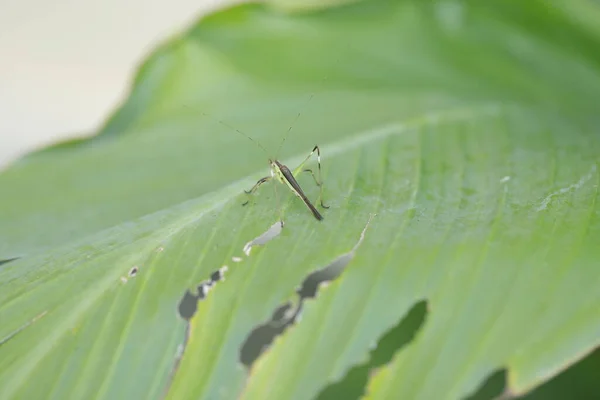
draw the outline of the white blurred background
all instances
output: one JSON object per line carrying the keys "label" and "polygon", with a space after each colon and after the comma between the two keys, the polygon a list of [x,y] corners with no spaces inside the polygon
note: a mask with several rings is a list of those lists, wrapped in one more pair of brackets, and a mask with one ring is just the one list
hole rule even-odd
{"label": "white blurred background", "polygon": [[27,152],[66,138],[91,134],[122,101],[138,66],[157,45],[190,26],[201,14],[232,0],[104,0],[100,1],[78,0],[0,0],[0,169]]}

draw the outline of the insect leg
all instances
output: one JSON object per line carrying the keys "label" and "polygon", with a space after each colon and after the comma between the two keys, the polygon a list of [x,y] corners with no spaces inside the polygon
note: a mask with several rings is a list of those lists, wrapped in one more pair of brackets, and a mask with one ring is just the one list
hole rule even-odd
{"label": "insect leg", "polygon": [[[249,195],[251,195],[264,183],[268,181],[273,177],[269,176],[266,176],[268,177],[264,177],[257,181],[257,183],[249,190],[245,190],[244,192]],[[249,203],[249,199],[242,204],[243,207]]]}
{"label": "insect leg", "polygon": [[[310,173],[314,180],[316,185],[321,188],[321,193],[322,191],[322,182],[319,182],[314,173],[311,169],[305,169],[301,172],[306,172]],[[320,199],[319,197],[321,207],[327,209],[331,207],[325,205],[322,198],[322,192],[320,197]]]}
{"label": "insect leg", "polygon": [[[330,206],[326,206],[323,201],[323,182],[321,173],[320,150],[317,144],[303,162],[295,169],[293,175],[296,176],[300,172],[310,172],[314,179],[316,184],[320,189],[319,200],[321,207],[328,209]],[[318,178],[315,176],[314,172],[310,169],[303,169],[305,163],[312,157],[315,152],[317,153]]]}

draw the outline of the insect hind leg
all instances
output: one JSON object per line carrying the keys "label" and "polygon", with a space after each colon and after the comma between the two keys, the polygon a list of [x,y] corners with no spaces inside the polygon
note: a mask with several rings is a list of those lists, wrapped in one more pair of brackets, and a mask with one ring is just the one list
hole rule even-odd
{"label": "insect hind leg", "polygon": [[320,188],[320,192],[319,201],[321,207],[327,209],[331,207],[326,205],[325,205],[322,198],[322,189],[323,183],[319,181],[316,177],[314,173],[311,169],[304,169],[303,172],[307,172],[310,173],[314,180],[316,185]]}
{"label": "insect hind leg", "polygon": [[[321,170],[320,149],[317,144],[315,146],[309,155],[305,159],[296,169],[293,174],[296,175],[300,172],[309,172],[312,176],[316,184],[320,190],[319,199],[320,206],[326,209],[330,208],[324,204],[323,197],[323,183]],[[311,169],[303,169],[304,165],[315,153],[316,151],[317,156],[318,178]]]}

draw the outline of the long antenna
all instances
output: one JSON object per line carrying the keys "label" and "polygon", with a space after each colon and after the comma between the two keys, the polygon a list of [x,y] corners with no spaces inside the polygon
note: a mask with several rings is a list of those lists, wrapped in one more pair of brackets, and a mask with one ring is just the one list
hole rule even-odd
{"label": "long antenna", "polygon": [[[308,100],[306,102],[301,108],[291,125],[290,125],[279,146],[276,153],[276,158],[279,154],[279,152],[283,146],[293,127],[299,118],[302,112],[306,109],[308,105],[315,95],[315,92],[312,92]],[[321,79],[319,83],[319,87],[320,86],[329,78],[329,75],[327,75]],[[337,65],[341,58],[338,58],[334,64],[333,63],[334,68]]]}
{"label": "long antenna", "polygon": [[213,117],[205,112],[200,111],[200,114],[208,117],[212,119],[222,125],[236,132],[245,137],[257,145],[268,155],[268,153],[266,149],[257,141],[253,139],[248,135],[242,131],[228,124],[223,121]]}
{"label": "long antenna", "polygon": [[310,96],[306,103],[303,105],[300,111],[296,116],[294,120],[290,126],[289,127],[280,144],[277,150],[276,155],[277,157],[279,154],[279,152],[283,146],[287,138],[293,127],[299,118],[302,112],[308,105],[312,99],[315,95],[314,91]]}
{"label": "long antenna", "polygon": [[[265,154],[269,155],[269,152],[257,141],[239,129],[232,126],[219,119],[215,118],[209,114],[205,112],[201,111],[200,114],[207,117],[220,124],[234,131],[243,136],[257,145]],[[283,146],[293,127],[316,93],[313,91],[308,99],[304,105],[303,105],[286,132],[275,154],[277,156],[279,152]],[[319,81],[319,86],[329,78],[329,74]],[[339,58],[333,65],[336,66],[340,60]],[[186,108],[192,108],[188,106],[184,105]]]}

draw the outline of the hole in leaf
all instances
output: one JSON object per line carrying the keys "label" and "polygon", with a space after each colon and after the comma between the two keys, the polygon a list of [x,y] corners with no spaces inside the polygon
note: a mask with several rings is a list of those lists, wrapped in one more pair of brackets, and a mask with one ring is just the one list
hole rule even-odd
{"label": "hole in leaf", "polygon": [[259,236],[249,242],[244,246],[243,251],[249,257],[252,247],[257,246],[263,245],[278,236],[281,232],[284,225],[283,221],[278,221],[272,225],[269,229]]}
{"label": "hole in leaf", "polygon": [[536,388],[528,394],[522,397],[527,400],[541,400],[546,399],[550,400],[567,399],[598,399],[600,396],[600,381],[598,374],[600,370],[600,347],[549,381]]}
{"label": "hole in leaf", "polygon": [[286,329],[294,323],[301,308],[301,304],[294,310],[291,301],[280,306],[274,311],[270,321],[257,327],[249,334],[240,350],[240,362],[249,369],[256,360],[271,344],[275,338],[285,332]]}
{"label": "hole in leaf", "polygon": [[218,282],[224,280],[224,274],[228,268],[226,265],[211,273],[209,280],[203,281],[195,287],[196,293],[186,290],[178,305],[177,311],[179,316],[185,320],[185,328],[183,341],[178,347],[176,352],[171,370],[162,394],[161,398],[165,398],[169,391],[174,378],[185,352],[189,340],[191,329],[190,320],[195,314],[197,310],[199,301],[205,298],[212,287]]}
{"label": "hole in leaf", "polygon": [[376,369],[389,363],[397,352],[413,340],[418,331],[422,328],[425,322],[427,314],[427,302],[424,300],[415,304],[396,326],[391,329],[380,338],[376,348],[371,351],[369,359],[367,363],[356,366],[348,371],[342,380],[329,385],[322,390],[317,397],[318,400],[330,400],[345,399],[349,400],[361,398],[365,393],[365,389],[371,375]]}
{"label": "hole in leaf", "polygon": [[464,400],[490,400],[495,399],[499,400],[505,398],[511,398],[502,396],[506,386],[506,369],[501,369],[494,372],[488,376],[481,386],[477,389],[475,393],[464,398]]}
{"label": "hole in leaf", "polygon": [[553,378],[521,396],[513,394],[507,386],[506,368],[491,374],[484,382],[475,394],[465,398],[465,400],[504,400],[516,398],[527,400],[554,400],[575,399],[579,400],[590,399],[597,399],[600,392],[600,381],[597,376],[600,369],[600,347],[595,350],[582,359]]}
{"label": "hole in leaf", "polygon": [[291,302],[287,302],[275,309],[270,320],[265,323],[259,325],[250,332],[240,349],[240,362],[250,370],[255,361],[268,349],[277,336],[281,335],[292,325],[297,321],[301,313],[305,299],[316,298],[319,288],[323,285],[328,283],[340,276],[346,266],[352,259],[356,251],[362,242],[366,231],[373,216],[372,214],[362,231],[359,239],[355,245],[349,252],[342,255],[337,258],[324,268],[315,271],[311,273],[305,278],[296,292],[298,299],[294,306]]}
{"label": "hole in leaf", "polygon": [[187,289],[178,305],[178,313],[181,318],[188,321],[195,315],[198,306],[198,302],[206,297],[211,288],[216,285],[216,283],[224,279],[224,274],[229,267],[224,266],[210,274],[210,279],[202,282],[196,287],[196,294]]}
{"label": "hole in leaf", "polygon": [[197,295],[193,294],[191,291],[187,290],[184,294],[183,298],[180,301],[178,308],[178,312],[180,317],[185,320],[189,321],[194,315],[197,309],[197,303],[199,299],[202,299]]}

